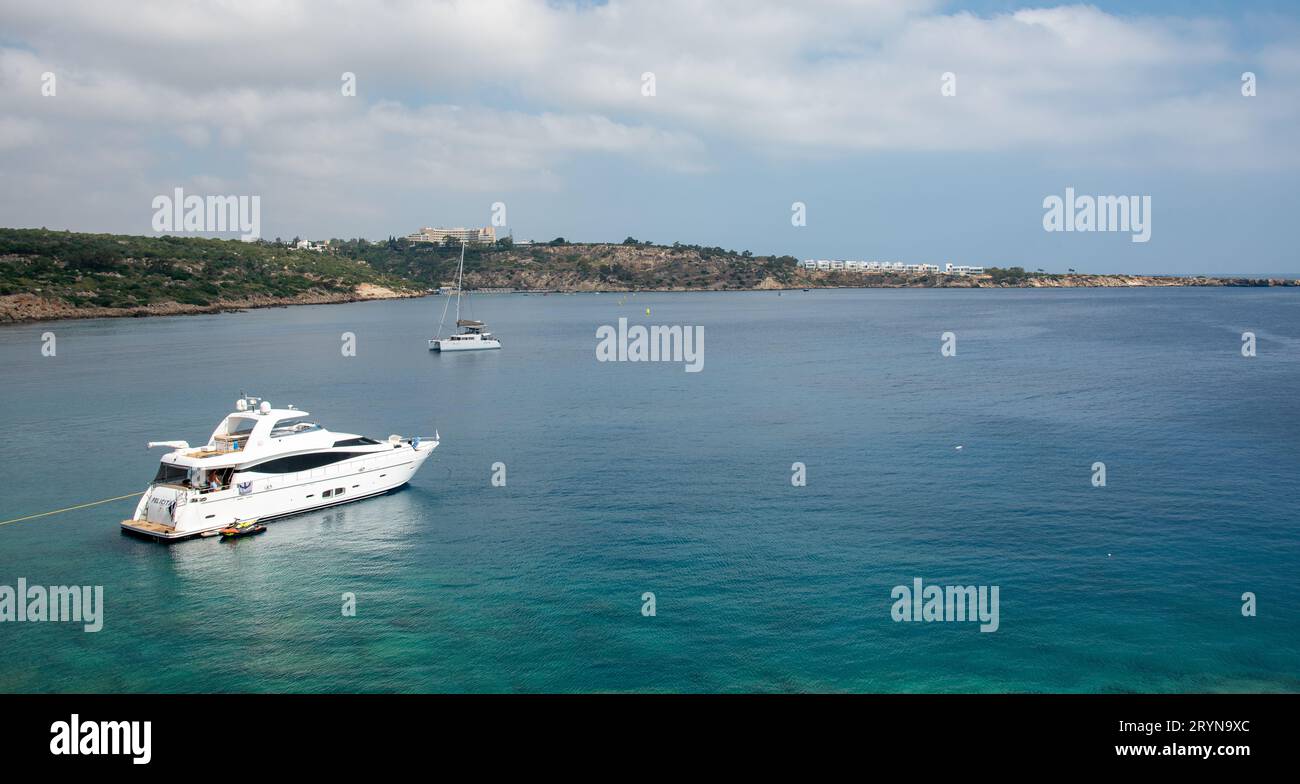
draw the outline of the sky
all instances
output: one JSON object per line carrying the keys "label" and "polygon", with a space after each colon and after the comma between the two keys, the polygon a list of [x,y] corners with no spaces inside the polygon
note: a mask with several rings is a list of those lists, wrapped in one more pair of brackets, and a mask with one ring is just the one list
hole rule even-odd
{"label": "sky", "polygon": [[[0,0],[0,225],[149,235],[159,194],[259,196],[263,238],[387,238],[430,226],[484,226],[504,204],[505,232],[517,239],[682,242],[808,258],[848,258],[1127,273],[1300,274],[1294,216],[1300,213],[1300,2],[1134,1],[1090,5],[941,0],[612,0],[603,3],[518,0],[343,2],[336,0],[225,0],[221,2]],[[1045,198],[1079,195],[1150,197],[1150,239],[1134,243],[1131,232],[1045,231]],[[1245,72],[1254,74],[1254,95],[1242,94]],[[343,94],[348,73],[355,76],[355,95]]]}

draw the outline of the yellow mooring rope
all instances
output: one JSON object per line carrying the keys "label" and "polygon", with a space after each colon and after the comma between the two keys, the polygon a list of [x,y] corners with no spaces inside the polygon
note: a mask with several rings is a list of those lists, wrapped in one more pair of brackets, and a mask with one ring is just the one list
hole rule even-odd
{"label": "yellow mooring rope", "polygon": [[32,515],[25,516],[3,521],[0,521],[0,526],[18,522],[94,506],[115,501],[138,496],[143,493],[137,492],[129,494],[87,503]]}

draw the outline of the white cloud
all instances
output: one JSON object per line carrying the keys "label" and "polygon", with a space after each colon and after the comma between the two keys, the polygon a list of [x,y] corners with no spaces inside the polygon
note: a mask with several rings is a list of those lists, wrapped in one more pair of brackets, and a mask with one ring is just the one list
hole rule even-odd
{"label": "white cloud", "polygon": [[[116,181],[185,181],[217,169],[232,183],[244,169],[246,185],[287,191],[310,182],[310,199],[341,179],[405,191],[420,181],[465,191],[563,188],[565,168],[585,155],[615,155],[655,171],[708,172],[716,154],[737,147],[765,156],[832,157],[896,151],[1013,152],[1027,155],[1185,168],[1300,165],[1291,137],[1300,109],[1295,79],[1265,79],[1256,100],[1240,97],[1238,76],[1255,58],[1278,75],[1300,71],[1300,47],[1276,42],[1256,52],[1240,51],[1223,22],[1113,15],[1089,6],[1042,8],[988,16],[946,12],[935,2],[614,0],[606,5],[559,5],[536,0],[356,3],[333,0],[230,1],[206,4],[145,0],[119,5],[83,0],[61,4],[0,1],[8,39],[23,48],[0,48],[0,93],[8,115],[0,124],[0,163],[9,177],[49,180],[85,158],[104,175],[98,187],[115,187],[94,148],[110,138],[122,158],[148,167]],[[59,97],[41,98],[39,76],[46,70],[59,74]],[[339,95],[342,72],[357,74],[358,98]],[[940,96],[940,74],[957,73],[957,97]],[[643,71],[656,73],[657,96],[640,95]]]}

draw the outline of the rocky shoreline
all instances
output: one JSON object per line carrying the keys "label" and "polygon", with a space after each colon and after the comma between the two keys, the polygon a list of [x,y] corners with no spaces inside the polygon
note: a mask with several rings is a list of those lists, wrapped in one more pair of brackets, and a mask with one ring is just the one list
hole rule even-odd
{"label": "rocky shoreline", "polygon": [[[861,275],[811,272],[796,282],[784,284],[770,277],[751,287],[689,287],[627,288],[594,281],[584,281],[578,285],[558,288],[545,287],[514,289],[507,286],[497,289],[525,293],[590,293],[725,291],[765,291],[846,288],[1055,288],[1234,287],[1300,287],[1300,281],[1289,279],[1219,278],[1118,275],[1079,275],[1039,276],[1012,283],[993,281],[987,277],[900,280],[896,279],[868,281]],[[427,292],[400,291],[364,283],[350,293],[315,293],[291,297],[264,297],[215,301],[207,306],[166,302],[131,308],[81,307],[31,294],[0,296],[0,324],[79,319],[191,315],[233,312],[262,308],[427,297]]]}
{"label": "rocky shoreline", "polygon": [[43,298],[33,294],[23,294],[0,296],[0,324],[80,319],[113,318],[190,315],[236,312],[252,309],[301,305],[339,304],[363,301],[425,297],[425,292],[402,292],[377,286],[361,285],[352,293],[316,293],[291,297],[260,297],[243,299],[221,300],[205,305],[165,302],[129,308],[95,307],[78,307],[63,301]]}
{"label": "rocky shoreline", "polygon": [[1067,275],[1065,282],[1053,277],[1037,277],[1029,279],[1021,287],[1046,288],[1065,288],[1102,287],[1106,288],[1129,287],[1291,287],[1300,286],[1300,281],[1282,278],[1229,278],[1110,275]]}

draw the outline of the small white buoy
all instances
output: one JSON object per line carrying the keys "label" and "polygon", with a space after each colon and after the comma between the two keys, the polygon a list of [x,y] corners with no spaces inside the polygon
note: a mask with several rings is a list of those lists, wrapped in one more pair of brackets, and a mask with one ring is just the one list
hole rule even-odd
{"label": "small white buoy", "polygon": [[955,445],[955,450],[959,450],[958,451],[963,449],[963,445],[957,445],[956,447]]}

